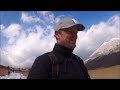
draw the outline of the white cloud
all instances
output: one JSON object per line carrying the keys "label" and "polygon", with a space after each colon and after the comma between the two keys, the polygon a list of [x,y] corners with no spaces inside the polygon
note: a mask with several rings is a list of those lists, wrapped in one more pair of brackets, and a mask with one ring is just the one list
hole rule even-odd
{"label": "white cloud", "polygon": [[15,39],[15,37],[19,35],[21,28],[22,28],[21,25],[17,24],[13,23],[15,24],[10,24],[8,27],[3,29],[2,31],[5,37],[9,39],[9,43],[12,43]]}
{"label": "white cloud", "polygon": [[114,16],[112,16],[108,21],[104,22],[101,22],[98,24],[90,26],[92,27],[86,31],[79,32],[78,34],[77,47],[76,47],[74,52],[78,55],[84,60],[88,58],[97,48],[105,42],[106,42],[113,38],[120,38],[120,16],[116,15]]}
{"label": "white cloud", "polygon": [[[5,48],[5,50],[8,54],[7,59],[4,60],[8,60],[10,65],[14,66],[15,67],[20,67],[18,66],[26,67],[30,67],[34,61],[36,57],[42,54],[52,50],[52,49],[54,45],[55,40],[53,36],[52,37],[53,33],[52,34],[45,37],[43,34],[43,32],[42,27],[41,29],[38,25],[36,28],[38,32],[39,31],[38,33],[30,32],[28,36],[26,37],[24,33],[21,34],[21,35],[14,45],[9,46]],[[4,58],[6,58],[5,56]]]}
{"label": "white cloud", "polygon": [[46,25],[51,25],[55,23],[55,17],[53,13],[49,11],[37,11],[39,12],[35,12],[36,16],[38,16],[40,18],[40,22],[45,22]]}
{"label": "white cloud", "polygon": [[10,24],[7,28],[3,30],[3,32],[5,36],[5,37],[9,38],[13,37],[17,35],[19,35],[19,31],[21,30],[21,26],[18,24]]}
{"label": "white cloud", "polygon": [[23,12],[22,11],[21,19],[23,22],[24,23],[29,23],[38,22],[40,19],[37,17],[31,16],[27,14],[29,13]]}
{"label": "white cloud", "polygon": [[[50,11],[37,11],[35,12],[36,16],[40,18],[40,23],[44,24],[47,28],[47,25],[51,25],[53,28],[55,24],[61,19],[66,17],[68,16],[62,15],[56,16]],[[74,20],[75,20],[75,19],[74,18]]]}
{"label": "white cloud", "polygon": [[0,30],[3,30],[5,27],[2,23],[0,26]]}
{"label": "white cloud", "polygon": [[[48,25],[45,26],[47,27],[42,27],[42,25],[36,25],[36,24],[32,26],[35,28],[29,28],[23,27],[21,32],[18,34],[20,34],[17,38],[14,44],[13,42],[12,44],[7,46],[8,47],[4,47],[1,51],[2,51],[2,59],[1,64],[9,66],[7,65],[9,65],[13,67],[31,67],[32,63],[34,62],[35,58],[42,54],[43,54],[49,51],[52,51],[53,48],[55,43],[54,33],[53,26],[48,24]],[[5,30],[6,32],[7,35],[9,30],[11,31],[11,28],[10,30],[9,28]],[[9,37],[15,36],[15,35],[11,33]],[[43,23],[47,22],[47,19],[43,22]],[[30,17],[32,17],[31,15]]]}
{"label": "white cloud", "polygon": [[47,15],[51,12],[49,11],[36,11],[39,13],[45,16],[46,15]]}

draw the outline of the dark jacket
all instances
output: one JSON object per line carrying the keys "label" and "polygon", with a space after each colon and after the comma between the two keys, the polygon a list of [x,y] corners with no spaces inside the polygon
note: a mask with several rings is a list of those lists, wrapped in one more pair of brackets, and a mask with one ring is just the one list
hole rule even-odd
{"label": "dark jacket", "polygon": [[[59,79],[90,79],[90,77],[86,68],[84,64],[82,59],[76,55],[75,56],[72,52],[73,50],[66,48],[56,43],[54,48],[52,52],[55,54],[59,62],[58,61],[59,65]],[[36,58],[35,62],[34,62],[32,67],[28,75],[27,79],[51,79],[52,65],[50,59],[47,54],[49,53],[46,53]]]}

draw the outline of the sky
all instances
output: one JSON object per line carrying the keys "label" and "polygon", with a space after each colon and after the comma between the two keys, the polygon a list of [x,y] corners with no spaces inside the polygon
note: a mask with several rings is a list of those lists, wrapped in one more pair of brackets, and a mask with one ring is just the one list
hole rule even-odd
{"label": "sky", "polygon": [[120,11],[0,11],[0,64],[2,65],[16,67],[31,67],[33,63],[35,60],[35,58],[47,52],[52,51],[53,47],[56,42],[56,40],[54,36],[54,28],[56,24],[59,20],[63,18],[68,17],[72,18],[75,22],[83,24],[85,26],[85,30],[83,31],[78,32],[78,38],[76,43],[76,47],[73,52],[75,54],[82,58],[84,61],[96,50],[105,42],[107,42],[113,38],[120,38]]}

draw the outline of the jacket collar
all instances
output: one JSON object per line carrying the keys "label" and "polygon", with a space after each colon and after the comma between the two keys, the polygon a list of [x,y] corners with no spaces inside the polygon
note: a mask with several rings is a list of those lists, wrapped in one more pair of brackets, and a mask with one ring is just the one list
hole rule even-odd
{"label": "jacket collar", "polygon": [[70,49],[63,46],[57,43],[55,43],[55,45],[53,49],[53,51],[57,52],[62,55],[68,58],[71,58],[73,50],[74,49]]}

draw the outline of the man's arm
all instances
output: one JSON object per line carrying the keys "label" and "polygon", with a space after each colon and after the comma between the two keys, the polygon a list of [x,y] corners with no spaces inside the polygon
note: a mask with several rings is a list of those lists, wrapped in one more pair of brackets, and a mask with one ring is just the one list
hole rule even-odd
{"label": "man's arm", "polygon": [[28,75],[27,79],[49,79],[50,75],[49,76],[50,72],[50,69],[51,71],[50,66],[50,61],[47,55],[44,54],[44,55],[37,57],[35,61],[32,66],[32,67]]}

